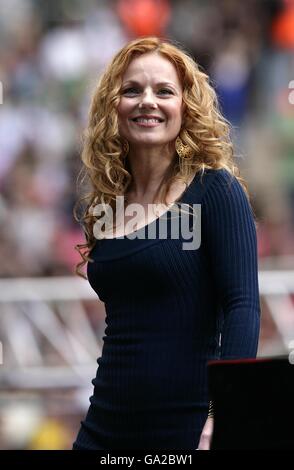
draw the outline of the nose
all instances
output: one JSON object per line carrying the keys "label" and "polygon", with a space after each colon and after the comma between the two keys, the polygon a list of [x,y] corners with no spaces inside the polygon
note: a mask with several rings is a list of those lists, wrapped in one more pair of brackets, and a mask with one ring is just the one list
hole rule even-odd
{"label": "nose", "polygon": [[141,101],[140,101],[139,105],[139,109],[146,108],[151,108],[153,109],[157,107],[157,104],[153,93],[152,90],[146,90],[142,95]]}

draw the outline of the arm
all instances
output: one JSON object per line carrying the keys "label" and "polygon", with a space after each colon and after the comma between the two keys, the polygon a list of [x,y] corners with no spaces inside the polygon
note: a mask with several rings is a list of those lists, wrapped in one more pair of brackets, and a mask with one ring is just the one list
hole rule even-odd
{"label": "arm", "polygon": [[[210,264],[219,305],[223,314],[223,319],[220,356],[221,359],[231,359],[251,357],[255,357],[257,352],[260,324],[260,310],[258,280],[257,251],[256,233],[252,211],[245,193],[237,179],[224,170],[219,170],[210,185],[203,199],[202,207],[203,221],[203,233],[202,238]],[[205,424],[198,445],[199,450],[209,450],[213,429],[213,416],[209,415]]]}
{"label": "arm", "polygon": [[260,310],[258,280],[257,249],[256,233],[252,210],[243,189],[236,178],[231,176],[226,170],[218,170],[203,199],[202,209],[203,213],[203,241],[210,264],[218,301],[223,313],[223,320],[221,342],[221,359],[233,359],[255,357],[257,352],[260,324]]}
{"label": "arm", "polygon": [[213,404],[210,400],[208,416],[202,431],[198,445],[198,449],[196,450],[210,450],[212,436],[213,434],[214,419],[213,414]]}

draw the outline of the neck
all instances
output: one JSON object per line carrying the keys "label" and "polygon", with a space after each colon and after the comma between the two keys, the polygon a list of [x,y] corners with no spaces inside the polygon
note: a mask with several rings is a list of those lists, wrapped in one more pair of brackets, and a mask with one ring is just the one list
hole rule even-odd
{"label": "neck", "polygon": [[133,179],[127,191],[128,195],[135,199],[146,200],[150,200],[154,195],[172,167],[175,156],[174,150],[160,147],[155,148],[141,148],[135,149],[131,148],[127,157],[130,171],[133,177]]}

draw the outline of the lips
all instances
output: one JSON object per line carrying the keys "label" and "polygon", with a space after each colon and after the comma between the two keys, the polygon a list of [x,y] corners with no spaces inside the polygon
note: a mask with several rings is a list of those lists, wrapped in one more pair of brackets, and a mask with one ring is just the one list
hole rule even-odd
{"label": "lips", "polygon": [[145,122],[151,120],[152,120],[156,122],[160,122],[159,123],[164,121],[164,119],[159,116],[153,115],[140,115],[130,119],[134,122]]}
{"label": "lips", "polygon": [[138,120],[135,120],[131,121],[135,126],[143,128],[154,128],[159,126],[163,123],[158,120],[154,119],[148,119],[138,118]]}

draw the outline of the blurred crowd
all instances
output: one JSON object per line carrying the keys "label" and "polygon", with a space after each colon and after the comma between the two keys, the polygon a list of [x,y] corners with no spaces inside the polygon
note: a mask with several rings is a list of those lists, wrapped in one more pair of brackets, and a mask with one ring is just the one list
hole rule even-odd
{"label": "blurred crowd", "polygon": [[232,123],[237,162],[249,184],[252,202],[257,218],[259,253],[260,259],[291,257],[294,253],[294,10],[294,0],[207,0],[92,0],[76,1],[0,0],[0,74],[2,101],[0,112],[0,277],[33,276],[48,276],[72,274],[79,255],[74,249],[75,244],[83,241],[81,228],[73,218],[72,209],[77,197],[76,179],[81,165],[79,159],[82,131],[86,124],[90,97],[101,71],[117,50],[133,37],[152,34],[173,38],[186,48],[210,76],[218,94],[223,113]]}
{"label": "blurred crowd", "polygon": [[[294,0],[132,0],[0,0],[0,277],[49,276],[73,274],[75,265],[80,259],[73,245],[84,242],[81,228],[73,217],[72,210],[78,195],[76,182],[80,167],[81,135],[86,124],[90,98],[100,73],[115,53],[129,40],[142,35],[156,35],[171,38],[183,46],[209,75],[219,97],[222,111],[233,127],[232,135],[237,162],[248,183],[257,223],[259,267],[293,267],[294,263]],[[2,411],[0,415],[0,448],[48,449],[70,448],[82,414],[75,395],[81,391],[48,390],[44,388],[42,393],[1,392]],[[9,356],[8,340],[5,346],[5,367],[18,371]],[[103,312],[95,299],[92,316],[101,322]],[[263,327],[263,337],[273,338],[274,325],[268,324]],[[12,331],[23,336],[22,323],[14,321]],[[80,402],[86,407],[87,399],[81,397]]]}

